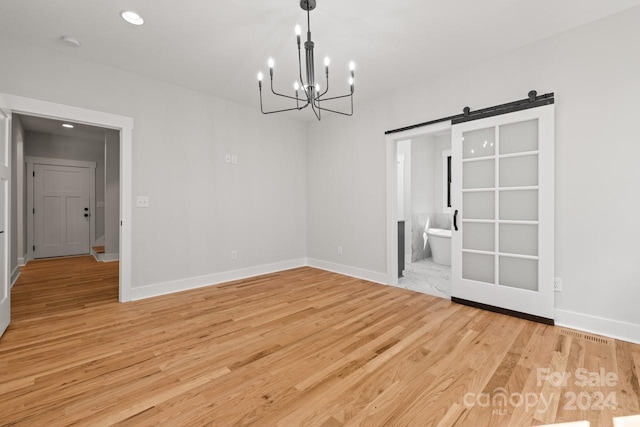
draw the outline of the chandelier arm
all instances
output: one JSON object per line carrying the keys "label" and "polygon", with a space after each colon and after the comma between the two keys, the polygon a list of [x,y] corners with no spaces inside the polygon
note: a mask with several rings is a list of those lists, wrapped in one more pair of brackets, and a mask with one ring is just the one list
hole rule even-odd
{"label": "chandelier arm", "polygon": [[[327,73],[326,82],[326,88],[324,92],[320,94],[316,97],[316,100],[320,101],[320,98],[326,94],[329,90],[329,80],[328,75]],[[321,100],[325,101],[328,99],[323,99]],[[329,99],[331,99],[330,97]]]}
{"label": "chandelier arm", "polygon": [[319,109],[322,110],[339,114],[347,116],[352,116],[353,114],[353,97],[351,97],[351,112],[349,113],[342,112],[326,108],[320,107],[318,106]]}
{"label": "chandelier arm", "polygon": [[350,97],[352,97],[352,94],[346,94],[348,95],[344,95],[332,97],[324,99],[321,100],[325,101],[340,99]]}
{"label": "chandelier arm", "polygon": [[323,107],[319,109],[325,111],[326,111],[338,114],[347,116],[351,116],[353,115],[353,111],[349,112],[351,113],[346,113],[330,109],[328,109]]}
{"label": "chandelier arm", "polygon": [[285,109],[270,111],[264,111],[263,106],[262,92],[261,87],[259,91],[260,99],[260,108],[262,113],[265,114],[270,114],[288,111],[298,110],[298,111],[303,109],[309,106],[309,103],[307,99],[306,104],[301,107],[298,106],[294,108]]}
{"label": "chandelier arm", "polygon": [[321,116],[319,114],[316,110],[314,103],[311,103],[312,110],[314,113],[316,117],[319,121],[321,120]]}
{"label": "chandelier arm", "polygon": [[263,114],[270,114],[283,112],[290,111],[298,111],[303,109],[307,107],[308,105],[308,104],[304,106],[299,108],[296,107],[292,108],[278,110],[270,111],[264,112],[266,111],[262,111]]}
{"label": "chandelier arm", "polygon": [[308,101],[304,99],[298,99],[300,98],[290,96],[283,94],[278,93],[274,90],[273,85],[273,80],[271,80],[271,90],[273,94],[279,96],[291,99],[298,101]]}

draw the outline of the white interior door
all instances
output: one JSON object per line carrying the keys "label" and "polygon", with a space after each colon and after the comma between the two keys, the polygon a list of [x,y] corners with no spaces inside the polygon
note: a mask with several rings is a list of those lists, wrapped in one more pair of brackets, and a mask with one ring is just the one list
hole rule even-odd
{"label": "white interior door", "polygon": [[41,258],[88,254],[90,250],[90,168],[52,165],[34,164],[34,258]]}
{"label": "white interior door", "polygon": [[457,124],[452,127],[453,181],[453,207],[457,228],[452,231],[452,298],[554,320],[554,105],[549,105],[521,111]]}
{"label": "white interior door", "polygon": [[10,134],[11,130],[10,123],[10,116],[9,112],[3,109],[3,101],[0,97],[0,336],[4,333],[10,322],[10,277],[11,273],[10,268],[10,199]]}

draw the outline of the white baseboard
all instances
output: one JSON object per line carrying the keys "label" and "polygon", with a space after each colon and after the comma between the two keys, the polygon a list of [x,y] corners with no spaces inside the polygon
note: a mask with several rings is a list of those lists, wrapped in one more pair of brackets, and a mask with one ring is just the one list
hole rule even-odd
{"label": "white baseboard", "polygon": [[377,283],[387,285],[388,283],[388,274],[359,268],[335,263],[311,258],[307,258],[307,264],[308,266],[349,276]]}
{"label": "white baseboard", "polygon": [[555,325],[580,330],[585,332],[592,333],[635,343],[640,344],[640,325],[578,313],[555,309]]}
{"label": "white baseboard", "polygon": [[224,272],[161,283],[139,287],[135,287],[131,288],[131,300],[137,300],[203,287],[215,285],[231,281],[244,279],[252,277],[291,269],[306,266],[306,259],[302,258],[292,260]]}
{"label": "white baseboard", "polygon": [[26,265],[28,261],[29,260],[25,257],[20,257],[16,260],[18,261],[18,266],[20,266],[21,267]]}
{"label": "white baseboard", "polygon": [[11,275],[10,289],[12,288],[19,277],[21,272],[19,266],[16,266]]}
{"label": "white baseboard", "polygon": [[101,262],[109,262],[118,261],[119,259],[119,253],[99,253],[101,254],[97,254],[97,260]]}

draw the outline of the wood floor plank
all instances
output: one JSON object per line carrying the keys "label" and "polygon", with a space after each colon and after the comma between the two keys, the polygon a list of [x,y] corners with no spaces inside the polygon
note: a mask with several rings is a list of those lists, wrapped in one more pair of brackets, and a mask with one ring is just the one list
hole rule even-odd
{"label": "wood floor plank", "polygon": [[[91,256],[29,262],[12,291],[12,323],[0,341],[0,425],[116,425],[225,426],[229,425],[290,426],[525,426],[586,419],[598,426],[610,426],[612,417],[640,413],[640,345],[591,336],[454,304],[447,300],[306,267],[125,304],[118,303],[118,263],[98,263]],[[613,372],[620,378],[614,386],[539,383],[539,369],[574,374],[580,367],[589,372]],[[591,397],[612,392],[617,397],[617,408],[571,410],[567,403],[567,392]],[[493,404],[498,390],[506,395],[555,396],[546,411],[521,406]],[[490,405],[482,404],[486,394]]]}

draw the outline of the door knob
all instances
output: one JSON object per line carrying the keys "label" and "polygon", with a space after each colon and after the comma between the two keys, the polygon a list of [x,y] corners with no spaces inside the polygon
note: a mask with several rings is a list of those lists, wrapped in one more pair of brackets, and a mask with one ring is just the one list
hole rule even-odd
{"label": "door knob", "polygon": [[90,209],[86,207],[85,206],[84,211],[88,211]]}
{"label": "door knob", "polygon": [[87,213],[86,214],[85,212],[84,217],[88,217],[91,215]]}

